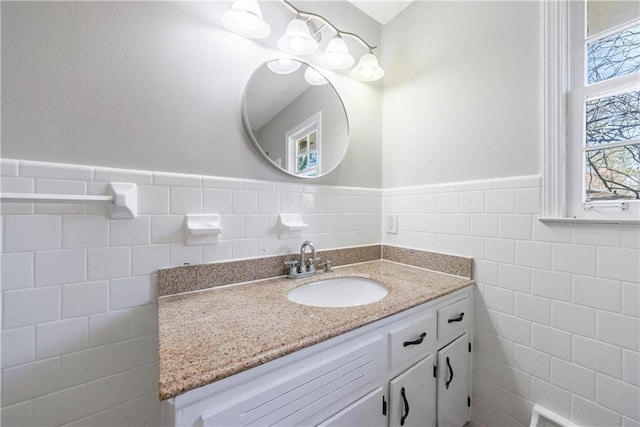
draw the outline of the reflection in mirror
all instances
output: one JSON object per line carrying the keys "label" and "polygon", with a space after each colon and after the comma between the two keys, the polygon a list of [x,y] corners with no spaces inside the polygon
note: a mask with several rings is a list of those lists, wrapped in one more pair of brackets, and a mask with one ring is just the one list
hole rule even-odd
{"label": "reflection in mirror", "polygon": [[322,74],[307,64],[291,59],[277,59],[261,65],[252,75],[245,90],[243,105],[243,121],[250,138],[263,157],[282,171],[291,175],[308,178],[320,176],[331,172],[342,160],[349,144],[348,122],[344,106],[335,89]]}

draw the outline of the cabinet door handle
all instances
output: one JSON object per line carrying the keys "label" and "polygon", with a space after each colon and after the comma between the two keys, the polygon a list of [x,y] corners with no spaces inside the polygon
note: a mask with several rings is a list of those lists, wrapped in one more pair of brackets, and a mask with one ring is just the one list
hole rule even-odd
{"label": "cabinet door handle", "polygon": [[449,357],[446,357],[446,363],[448,367],[450,376],[449,380],[447,380],[445,385],[446,389],[448,389],[454,377],[454,373],[451,365]]}
{"label": "cabinet door handle", "polygon": [[406,399],[405,389],[403,386],[401,389],[401,396],[403,400],[404,406],[404,415],[401,415],[401,420],[400,425],[403,426],[407,417],[408,417],[409,413],[409,404],[407,398]]}
{"label": "cabinet door handle", "polygon": [[418,345],[422,343],[427,334],[425,333],[427,332],[423,332],[418,339],[417,339],[413,341],[405,341],[403,344],[404,347],[411,345]]}
{"label": "cabinet door handle", "polygon": [[452,318],[448,319],[448,323],[459,322],[461,322],[463,320],[465,312],[461,312],[458,317],[454,318]]}

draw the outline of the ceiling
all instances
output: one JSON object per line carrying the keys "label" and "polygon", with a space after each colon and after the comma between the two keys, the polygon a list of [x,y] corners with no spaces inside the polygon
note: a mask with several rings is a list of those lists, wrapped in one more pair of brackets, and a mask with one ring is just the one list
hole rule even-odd
{"label": "ceiling", "polygon": [[383,25],[387,24],[391,19],[397,15],[413,2],[415,0],[347,0],[356,7]]}

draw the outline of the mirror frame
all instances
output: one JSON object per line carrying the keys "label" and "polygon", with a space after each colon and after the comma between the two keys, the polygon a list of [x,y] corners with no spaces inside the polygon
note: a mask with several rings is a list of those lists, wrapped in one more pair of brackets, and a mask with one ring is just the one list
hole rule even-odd
{"label": "mirror frame", "polygon": [[345,105],[338,91],[328,78],[314,67],[308,63],[295,58],[285,58],[299,62],[303,65],[311,68],[318,72],[327,80],[327,84],[333,89],[339,101],[345,116],[346,128],[346,136],[347,140],[343,151],[340,160],[327,171],[315,176],[306,176],[293,173],[275,163],[264,151],[257,140],[251,128],[247,111],[247,96],[250,84],[255,77],[257,72],[268,65],[268,63],[282,58],[273,58],[262,63],[254,70],[248,80],[243,93],[241,111],[243,124],[246,132],[254,147],[265,160],[272,166],[279,171],[287,175],[303,179],[316,179],[327,175],[332,172],[343,162],[349,147],[351,141],[349,119]]}

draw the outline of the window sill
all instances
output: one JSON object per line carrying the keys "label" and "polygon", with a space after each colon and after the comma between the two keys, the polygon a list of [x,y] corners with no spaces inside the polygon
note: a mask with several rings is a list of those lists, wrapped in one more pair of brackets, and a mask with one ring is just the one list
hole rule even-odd
{"label": "window sill", "polygon": [[579,218],[557,217],[540,217],[538,221],[545,223],[564,223],[587,224],[609,224],[632,225],[640,225],[640,219],[636,220],[632,219],[601,219]]}

